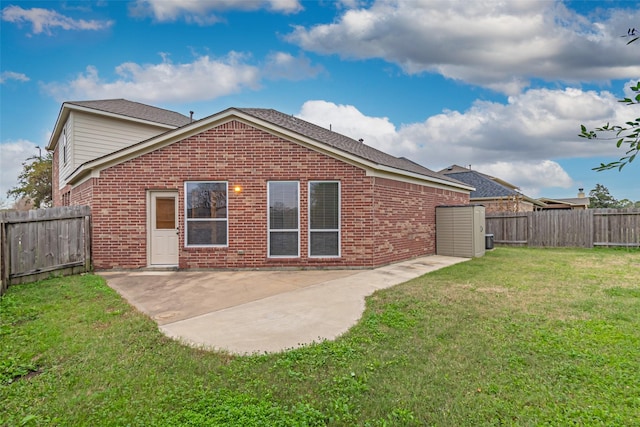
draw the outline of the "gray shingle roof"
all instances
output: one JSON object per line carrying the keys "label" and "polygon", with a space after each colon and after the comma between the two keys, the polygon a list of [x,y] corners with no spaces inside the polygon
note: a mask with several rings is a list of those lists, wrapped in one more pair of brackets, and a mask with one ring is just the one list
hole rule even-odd
{"label": "gray shingle roof", "polygon": [[492,180],[480,173],[475,171],[468,170],[464,172],[459,172],[447,173],[448,176],[474,187],[476,191],[472,191],[470,195],[471,198],[489,198],[514,196],[519,195],[519,193]]}
{"label": "gray shingle roof", "polygon": [[124,99],[111,99],[107,100],[81,101],[70,101],[65,103],[92,109],[138,119],[178,127],[180,127],[190,123],[191,119],[179,113]]}
{"label": "gray shingle roof", "polygon": [[386,166],[458,184],[465,183],[431,170],[405,158],[398,158],[371,147],[361,142],[295,117],[272,109],[252,108],[236,108],[241,112],[276,125],[293,132],[320,142],[332,147],[382,166]]}

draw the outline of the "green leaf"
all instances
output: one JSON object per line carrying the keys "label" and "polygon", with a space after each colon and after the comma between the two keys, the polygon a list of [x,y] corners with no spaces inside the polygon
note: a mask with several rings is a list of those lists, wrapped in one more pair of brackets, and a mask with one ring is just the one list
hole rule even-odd
{"label": "green leaf", "polygon": [[32,414],[26,416],[21,420],[20,425],[23,426],[27,425],[27,424],[36,419],[36,416]]}

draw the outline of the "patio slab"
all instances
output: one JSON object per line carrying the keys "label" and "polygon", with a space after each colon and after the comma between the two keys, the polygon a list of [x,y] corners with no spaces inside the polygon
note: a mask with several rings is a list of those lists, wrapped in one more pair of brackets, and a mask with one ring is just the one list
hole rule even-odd
{"label": "patio slab", "polygon": [[436,256],[422,257],[369,270],[202,271],[139,271],[101,272],[107,283],[133,305],[156,321],[166,335],[190,345],[238,354],[266,353],[277,352],[324,340],[334,339],[344,333],[360,319],[365,307],[365,298],[377,290],[397,285],[435,270],[468,260],[464,258]]}

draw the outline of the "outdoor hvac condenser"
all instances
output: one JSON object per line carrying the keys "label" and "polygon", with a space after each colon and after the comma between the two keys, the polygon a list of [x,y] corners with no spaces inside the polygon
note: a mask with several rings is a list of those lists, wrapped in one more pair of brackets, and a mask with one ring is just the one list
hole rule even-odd
{"label": "outdoor hvac condenser", "polygon": [[450,206],[436,206],[436,252],[438,255],[473,258],[485,255],[485,208],[481,205],[454,205]]}

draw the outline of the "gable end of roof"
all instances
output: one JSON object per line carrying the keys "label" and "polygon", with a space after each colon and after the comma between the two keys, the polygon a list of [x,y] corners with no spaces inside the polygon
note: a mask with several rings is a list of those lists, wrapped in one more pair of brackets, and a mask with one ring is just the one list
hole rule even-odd
{"label": "gable end of roof", "polygon": [[248,108],[236,108],[232,107],[184,126],[169,131],[81,165],[68,178],[73,182],[81,179],[87,174],[149,152],[166,145],[174,143],[230,120],[241,120],[270,132],[278,133],[283,137],[304,142],[350,161],[383,174],[402,176],[406,179],[430,182],[433,185],[442,186],[464,192],[471,192],[474,188],[465,183],[431,170],[404,158],[398,158],[340,134],[295,117],[270,109]]}
{"label": "gable end of roof", "polygon": [[180,113],[124,99],[110,99],[106,100],[82,101],[68,101],[65,104],[78,106],[131,118],[177,127],[183,126],[191,122],[190,118]]}

